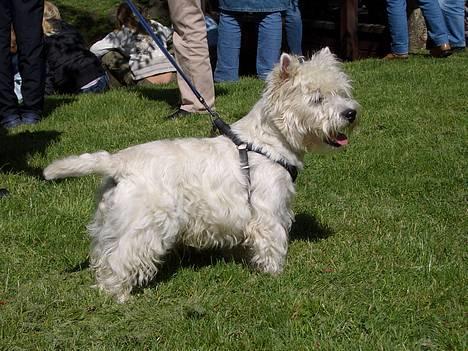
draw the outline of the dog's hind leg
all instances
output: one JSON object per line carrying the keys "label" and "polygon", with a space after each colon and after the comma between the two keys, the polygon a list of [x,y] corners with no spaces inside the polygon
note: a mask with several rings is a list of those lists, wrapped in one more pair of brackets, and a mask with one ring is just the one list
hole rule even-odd
{"label": "dog's hind leg", "polygon": [[[98,208],[94,221],[89,227],[92,238],[91,259],[91,264],[96,276],[97,286],[116,298],[118,302],[124,302],[129,298],[131,290],[135,286],[145,284],[154,277],[163,258],[175,243],[179,229],[179,224],[162,210],[157,210],[148,203],[144,203],[139,193],[137,200],[129,194],[132,190],[127,187],[123,196],[108,193],[104,194]],[[120,190],[110,190],[116,192]]]}
{"label": "dog's hind leg", "polygon": [[96,276],[97,283],[99,287],[114,296],[120,302],[125,302],[128,298],[133,287],[144,285],[156,275],[158,268],[167,252],[173,247],[176,235],[168,235],[164,234],[152,225],[132,229],[117,240],[109,242],[109,246],[102,246],[102,243],[95,244],[91,253],[92,261]]}
{"label": "dog's hind leg", "polygon": [[288,242],[287,229],[276,218],[262,215],[255,218],[248,224],[246,231],[246,243],[253,251],[251,260],[254,267],[261,271],[273,274],[281,273],[283,269],[287,252]]}

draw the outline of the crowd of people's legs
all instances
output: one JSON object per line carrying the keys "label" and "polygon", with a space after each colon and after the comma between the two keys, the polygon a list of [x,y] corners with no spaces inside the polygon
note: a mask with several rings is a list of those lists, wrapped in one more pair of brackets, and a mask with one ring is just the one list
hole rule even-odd
{"label": "crowd of people's legs", "polygon": [[[418,0],[418,4],[424,17],[427,29],[428,39],[428,46],[430,54],[434,57],[447,57],[454,51],[464,50],[465,44],[464,24],[465,12],[463,0]],[[388,25],[391,38],[391,51],[384,59],[407,59],[409,51],[407,5],[407,0],[386,0],[387,4]]]}
{"label": "crowd of people's legs", "polygon": [[[63,94],[94,93],[104,91],[110,87],[146,84],[164,84],[173,80],[176,70],[168,59],[169,53],[162,50],[154,43],[125,3],[119,5],[116,15],[116,28],[88,49],[78,30],[69,25],[61,16],[57,7],[50,2],[42,0],[19,1],[5,0],[0,2],[0,127],[4,130],[27,124],[35,124],[41,120],[45,94]],[[167,0],[172,29],[153,19],[150,24],[166,49],[171,45],[175,60],[212,110],[215,103],[214,82],[235,81],[239,79],[239,59],[243,35],[251,35],[243,30],[245,23],[255,24],[257,40],[256,72],[259,79],[265,79],[279,59],[281,49],[287,48],[292,54],[302,55],[302,21],[299,0],[272,0],[266,1],[218,0],[217,17],[205,12],[208,0]],[[465,28],[465,5],[463,0],[418,0],[427,25],[430,54],[435,57],[447,57],[454,51],[463,51],[466,45]],[[391,51],[385,59],[408,59],[408,24],[406,0],[386,0],[389,30],[391,38]],[[181,76],[177,73],[177,81],[181,98],[179,107],[168,117],[175,118],[194,113],[205,113],[205,108]],[[0,196],[7,194],[7,189],[0,189]],[[215,53],[215,59],[210,61],[210,53]],[[81,59],[70,60],[70,55]],[[77,74],[63,74],[72,71]]]}

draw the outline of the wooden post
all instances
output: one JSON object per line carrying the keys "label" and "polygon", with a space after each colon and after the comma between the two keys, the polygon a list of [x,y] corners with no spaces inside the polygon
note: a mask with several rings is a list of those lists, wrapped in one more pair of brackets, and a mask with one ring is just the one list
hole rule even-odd
{"label": "wooden post", "polygon": [[341,56],[346,60],[352,60],[357,59],[359,55],[358,48],[358,37],[357,33],[358,21],[358,0],[341,0],[340,40]]}

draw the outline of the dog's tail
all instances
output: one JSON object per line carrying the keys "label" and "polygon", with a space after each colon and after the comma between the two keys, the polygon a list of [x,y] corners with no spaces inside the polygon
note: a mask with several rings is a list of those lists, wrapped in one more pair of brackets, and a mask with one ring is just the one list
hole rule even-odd
{"label": "dog's tail", "polygon": [[59,160],[55,161],[43,170],[44,177],[48,180],[70,177],[76,177],[96,173],[102,175],[106,175],[113,176],[117,171],[111,155],[105,151],[102,151],[90,154],[86,153],[78,156],[72,156]]}

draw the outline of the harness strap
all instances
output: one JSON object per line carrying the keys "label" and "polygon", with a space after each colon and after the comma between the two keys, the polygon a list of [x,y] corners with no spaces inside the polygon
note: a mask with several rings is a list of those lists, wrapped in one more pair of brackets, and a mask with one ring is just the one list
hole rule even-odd
{"label": "harness strap", "polygon": [[250,183],[250,167],[248,161],[248,152],[247,145],[245,144],[241,144],[237,146],[239,152],[240,164],[241,170],[245,177],[247,181],[247,185],[246,187],[248,197],[248,201],[250,204],[250,197],[251,193],[250,188],[251,190]]}
{"label": "harness strap", "polygon": [[[248,178],[250,184],[250,175],[248,163],[248,158],[247,151],[255,152],[264,156],[271,159],[266,153],[261,150],[257,148],[252,144],[243,142],[238,136],[233,133],[229,125],[219,118],[216,118],[213,122],[216,127],[236,145],[238,146],[239,153],[241,162],[241,170],[242,168],[243,162],[247,162],[243,164],[247,166],[247,173],[243,170]],[[286,169],[294,182],[298,176],[298,172],[297,167],[290,164],[283,160],[272,160]]]}
{"label": "harness strap", "polygon": [[[281,159],[282,160],[271,160],[273,161],[280,165],[287,170],[291,177],[293,182],[297,179],[298,173],[297,167],[292,165]],[[247,144],[247,148],[249,152],[250,151],[255,152],[264,156],[268,158],[270,158],[267,154],[260,150],[255,148],[252,144]]]}

